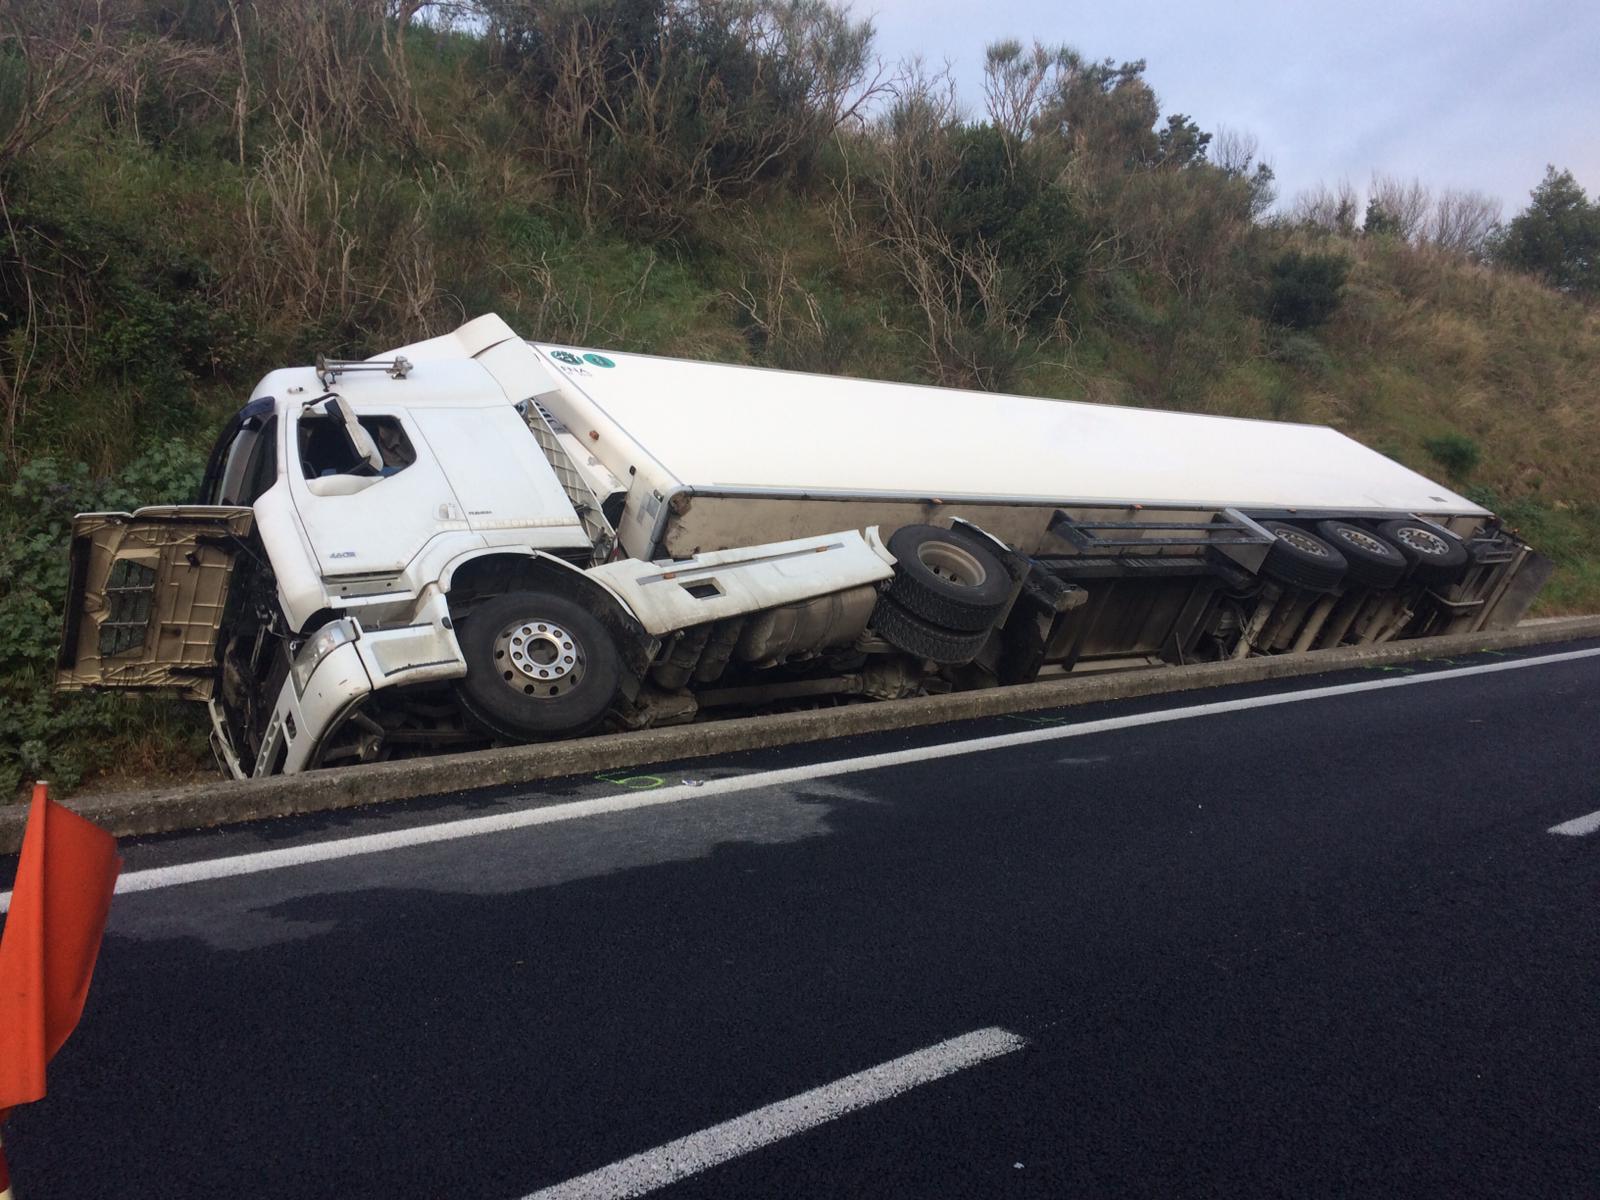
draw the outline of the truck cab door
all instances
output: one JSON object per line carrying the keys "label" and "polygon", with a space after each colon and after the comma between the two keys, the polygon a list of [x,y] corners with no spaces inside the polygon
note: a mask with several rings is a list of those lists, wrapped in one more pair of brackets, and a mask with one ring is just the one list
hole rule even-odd
{"label": "truck cab door", "polygon": [[349,407],[324,401],[297,414],[288,432],[287,451],[290,494],[323,578],[394,575],[404,570],[432,537],[444,531],[469,531],[466,513],[411,414],[402,408],[389,412],[363,411],[357,422],[362,432],[359,442],[349,439]]}
{"label": "truck cab door", "polygon": [[64,691],[98,687],[126,689],[175,689],[184,699],[210,700],[218,677],[217,640],[229,594],[235,561],[253,527],[253,510],[235,506],[161,506],[125,513],[84,513],[74,518],[67,608],[55,686]]}

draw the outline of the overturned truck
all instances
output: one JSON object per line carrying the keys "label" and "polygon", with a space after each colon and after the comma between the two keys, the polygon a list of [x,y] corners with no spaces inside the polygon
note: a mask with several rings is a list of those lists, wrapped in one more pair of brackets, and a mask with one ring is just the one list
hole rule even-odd
{"label": "overturned truck", "polygon": [[527,343],[493,315],[381,357],[272,371],[218,438],[196,503],[76,518],[58,687],[168,690],[208,706],[219,764],[240,779],[433,751],[698,720],[715,715],[1012,684],[1066,672],[1246,657],[1506,627],[1523,616],[1551,567],[1484,508],[1328,428],[965,392]]}

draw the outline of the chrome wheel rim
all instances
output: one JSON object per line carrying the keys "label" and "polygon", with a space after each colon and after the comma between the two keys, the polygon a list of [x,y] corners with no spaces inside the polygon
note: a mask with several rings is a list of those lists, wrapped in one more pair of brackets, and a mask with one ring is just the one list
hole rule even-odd
{"label": "chrome wheel rim", "polygon": [[1390,553],[1386,544],[1369,534],[1361,530],[1352,528],[1339,528],[1338,533],[1339,537],[1351,545],[1381,557],[1389,557]]}
{"label": "chrome wheel rim", "polygon": [[552,621],[540,618],[531,618],[511,623],[502,629],[495,639],[493,651],[496,669],[507,686],[529,698],[554,699],[568,693],[580,683],[584,674],[585,660],[581,644],[568,630]]}
{"label": "chrome wheel rim", "polygon": [[1281,540],[1299,550],[1310,555],[1321,558],[1329,557],[1329,550],[1321,541],[1299,531],[1295,530],[1277,530],[1275,535]]}
{"label": "chrome wheel rim", "polygon": [[1428,530],[1416,527],[1406,527],[1396,532],[1397,539],[1419,554],[1440,557],[1447,555],[1449,551],[1449,545],[1444,539]]}

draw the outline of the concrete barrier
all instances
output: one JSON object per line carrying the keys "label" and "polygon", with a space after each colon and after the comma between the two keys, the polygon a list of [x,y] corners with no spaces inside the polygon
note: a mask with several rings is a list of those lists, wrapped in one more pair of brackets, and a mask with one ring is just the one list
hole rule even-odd
{"label": "concrete barrier", "polygon": [[[1469,654],[1600,637],[1600,615],[1535,621],[1504,631],[1100,675],[1068,676],[1017,686],[706,723],[327,770],[260,780],[209,783],[67,799],[67,805],[119,837],[200,828],[441,794],[643,766],[656,763],[1020,712],[1052,709]],[[19,848],[27,806],[0,807],[0,853],[13,853]]]}

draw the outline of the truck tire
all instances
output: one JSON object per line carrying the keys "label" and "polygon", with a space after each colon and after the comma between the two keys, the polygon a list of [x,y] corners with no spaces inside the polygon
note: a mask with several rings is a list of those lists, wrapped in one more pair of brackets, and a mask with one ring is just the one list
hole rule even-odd
{"label": "truck tire", "polygon": [[1262,521],[1261,527],[1275,535],[1260,572],[1281,583],[1316,591],[1334,591],[1347,573],[1347,560],[1334,546],[1297,526],[1278,521]]}
{"label": "truck tire", "polygon": [[902,609],[944,630],[968,633],[988,630],[1002,613],[1010,597],[1012,582],[1003,565],[983,545],[952,530],[930,525],[913,525],[900,528],[888,540],[887,547],[898,562],[887,593]]}
{"label": "truck tire", "polygon": [[512,740],[536,740],[579,735],[595,727],[614,702],[620,689],[622,667],[619,653],[601,622],[572,599],[541,592],[512,592],[483,601],[460,625],[459,641],[469,672],[457,685],[458,698],[467,714],[491,733]]}
{"label": "truck tire", "polygon": [[1336,520],[1325,520],[1317,523],[1317,532],[1326,541],[1335,546],[1347,561],[1347,578],[1352,582],[1369,588],[1381,590],[1391,588],[1400,582],[1408,568],[1408,560],[1393,544],[1352,523]]}
{"label": "truck tire", "polygon": [[976,632],[950,630],[931,623],[904,609],[889,596],[879,599],[868,626],[890,644],[912,655],[944,665],[959,665],[972,662],[991,635],[988,629]]}
{"label": "truck tire", "polygon": [[1470,557],[1464,544],[1457,539],[1443,534],[1426,524],[1417,521],[1397,520],[1380,525],[1378,532],[1395,546],[1411,564],[1411,575],[1417,582],[1432,585],[1442,585],[1455,582],[1469,565]]}

